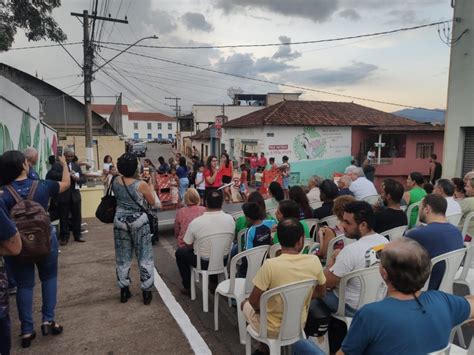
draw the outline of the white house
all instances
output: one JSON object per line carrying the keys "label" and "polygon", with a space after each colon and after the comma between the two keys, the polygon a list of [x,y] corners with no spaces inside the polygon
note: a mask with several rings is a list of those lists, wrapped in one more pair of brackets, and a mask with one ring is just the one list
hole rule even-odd
{"label": "white house", "polygon": [[177,126],[176,123],[176,119],[161,113],[155,112],[129,112],[128,117],[128,136],[134,139],[167,139],[171,140],[175,139]]}

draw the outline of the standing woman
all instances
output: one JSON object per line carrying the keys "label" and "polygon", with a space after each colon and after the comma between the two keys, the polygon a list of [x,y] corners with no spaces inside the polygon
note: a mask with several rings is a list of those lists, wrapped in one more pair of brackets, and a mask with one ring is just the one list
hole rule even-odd
{"label": "standing woman", "polygon": [[186,164],[186,158],[182,156],[179,157],[178,166],[176,170],[176,173],[179,179],[179,198],[180,202],[184,201],[184,195],[186,191],[189,186],[188,172],[188,168]]}
{"label": "standing woman", "polygon": [[218,160],[215,155],[210,155],[207,160],[206,169],[204,170],[205,186],[206,186],[204,200],[205,202],[207,199],[207,195],[211,192],[218,189],[222,184],[221,178],[217,164]]}
{"label": "standing woman", "polygon": [[[35,265],[37,269],[42,288],[42,320],[41,331],[44,337],[49,334],[57,335],[62,333],[63,327],[55,321],[55,311],[57,299],[57,279],[58,245],[55,228],[51,226],[51,253],[37,262],[20,262],[16,257],[5,257],[6,261],[17,283],[16,301],[21,325],[21,344],[23,348],[29,347],[36,334],[33,321],[33,298],[35,279]],[[0,158],[1,183],[4,187],[3,199],[8,212],[16,205],[16,198],[26,199],[32,190],[33,194],[32,199],[37,202],[47,211],[49,198],[67,190],[70,185],[70,174],[64,157],[59,157],[59,161],[62,167],[62,178],[60,182],[49,180],[34,181],[28,177],[29,166],[24,154],[18,151],[8,151]],[[14,190],[13,196],[9,188]]]}
{"label": "standing woman", "polygon": [[[230,156],[226,153],[221,154],[221,159],[220,174],[222,178],[222,184],[229,184],[232,180],[233,168],[233,164],[229,157]],[[227,203],[231,201],[231,193],[230,186],[229,186],[225,188],[224,189],[224,197]]]}
{"label": "standing woman", "polygon": [[147,181],[147,183],[149,179],[154,187],[155,186],[156,180],[156,168],[155,166],[150,159],[147,158],[143,160],[143,179]]}
{"label": "standing woman", "polygon": [[154,284],[154,262],[152,246],[152,237],[148,217],[143,211],[145,201],[154,207],[156,200],[152,184],[136,178],[139,166],[137,157],[131,153],[125,153],[118,159],[117,166],[120,176],[113,180],[112,188],[117,201],[117,207],[114,222],[114,235],[116,259],[116,272],[120,289],[120,301],[125,304],[131,296],[129,288],[131,282],[129,274],[134,251],[138,260],[141,284],[141,288],[143,295],[143,303],[148,306],[152,299],[152,288]]}
{"label": "standing woman", "polygon": [[[405,192],[403,197],[408,207],[412,204],[421,201],[427,194],[425,190],[423,189],[424,179],[422,174],[418,172],[413,172],[408,175],[406,182],[407,186],[410,190]],[[415,207],[412,211],[410,216],[408,216],[409,222],[409,229],[415,226],[418,216],[419,208]]]}

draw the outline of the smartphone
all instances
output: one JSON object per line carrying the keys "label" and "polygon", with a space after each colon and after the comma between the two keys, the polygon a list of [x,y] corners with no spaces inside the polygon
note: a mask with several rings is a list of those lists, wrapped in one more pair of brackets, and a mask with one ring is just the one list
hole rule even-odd
{"label": "smartphone", "polygon": [[59,157],[63,155],[63,148],[62,146],[58,146],[57,149],[57,156]]}

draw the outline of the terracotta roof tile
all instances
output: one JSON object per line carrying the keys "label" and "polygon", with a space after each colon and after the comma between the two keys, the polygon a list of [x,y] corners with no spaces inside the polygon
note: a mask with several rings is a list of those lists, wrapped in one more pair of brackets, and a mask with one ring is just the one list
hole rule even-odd
{"label": "terracotta roof tile", "polygon": [[210,141],[210,128],[212,127],[207,127],[207,128],[199,132],[194,135],[189,137],[192,140]]}
{"label": "terracotta roof tile", "polygon": [[[111,114],[115,106],[115,104],[92,104],[92,110],[99,114]],[[127,105],[122,105],[122,114],[126,115],[129,113]]]}
{"label": "terracotta roof tile", "polygon": [[253,127],[266,125],[271,126],[419,126],[421,123],[378,110],[353,103],[345,102],[319,101],[282,101],[282,102],[248,114],[236,119],[230,121],[223,126],[227,128]]}
{"label": "terracotta roof tile", "polygon": [[134,121],[148,121],[167,122],[175,122],[176,118],[157,112],[129,112],[128,117],[129,120]]}

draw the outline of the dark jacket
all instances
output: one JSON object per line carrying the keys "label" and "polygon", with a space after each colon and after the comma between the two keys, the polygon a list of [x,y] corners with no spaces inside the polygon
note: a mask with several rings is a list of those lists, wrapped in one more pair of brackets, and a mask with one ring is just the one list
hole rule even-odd
{"label": "dark jacket", "polygon": [[[75,188],[76,183],[71,177],[71,184],[69,189],[59,194],[57,200],[60,203],[70,202],[72,198],[72,202],[77,202],[81,200],[80,191]],[[46,176],[46,180],[47,179],[58,181],[62,180],[63,169],[60,163],[55,163],[48,172]],[[72,161],[71,166],[73,171],[79,173],[80,177],[78,183],[80,187],[86,182],[86,178],[85,178],[79,165],[73,162]]]}

